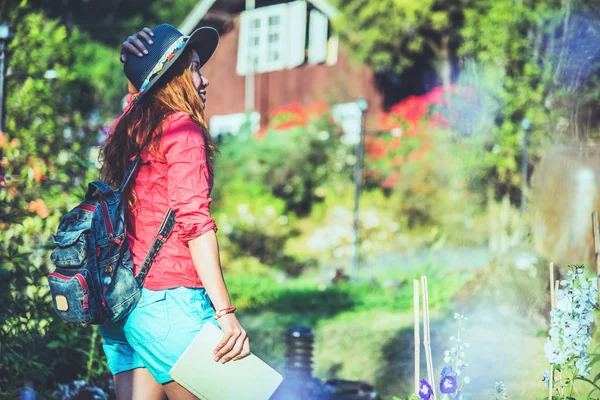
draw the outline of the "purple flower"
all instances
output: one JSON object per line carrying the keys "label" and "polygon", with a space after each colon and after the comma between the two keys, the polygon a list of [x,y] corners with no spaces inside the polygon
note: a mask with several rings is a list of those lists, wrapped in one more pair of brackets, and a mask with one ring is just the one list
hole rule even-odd
{"label": "purple flower", "polygon": [[456,377],[457,374],[456,373],[452,368],[452,367],[447,365],[447,366],[444,367],[441,373],[442,378],[446,377],[447,376],[451,376]]}
{"label": "purple flower", "polygon": [[419,392],[418,394],[421,399],[428,400],[432,397],[433,391],[431,385],[424,379],[423,378],[420,382],[420,387]]}
{"label": "purple flower", "polygon": [[452,375],[447,375],[442,378],[440,382],[440,389],[442,393],[446,394],[450,394],[455,392],[457,388],[456,379],[456,377]]}

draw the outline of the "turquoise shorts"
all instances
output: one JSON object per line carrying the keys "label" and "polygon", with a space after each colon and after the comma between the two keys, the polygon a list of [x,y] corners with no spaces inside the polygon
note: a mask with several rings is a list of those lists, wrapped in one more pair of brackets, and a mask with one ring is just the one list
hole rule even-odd
{"label": "turquoise shorts", "polygon": [[108,366],[113,375],[138,368],[147,368],[160,385],[172,381],[168,372],[206,322],[218,325],[214,317],[214,310],[205,289],[178,287],[173,289],[153,291],[144,288],[138,305],[128,317],[116,323],[107,323],[100,326],[100,331],[103,337],[103,348],[107,358]]}

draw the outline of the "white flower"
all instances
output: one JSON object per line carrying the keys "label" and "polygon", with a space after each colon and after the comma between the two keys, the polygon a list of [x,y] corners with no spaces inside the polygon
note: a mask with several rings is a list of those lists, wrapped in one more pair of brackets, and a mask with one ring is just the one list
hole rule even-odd
{"label": "white flower", "polygon": [[463,378],[463,382],[466,384],[469,384],[471,380],[470,381],[470,377],[466,376]]}
{"label": "white flower", "polygon": [[547,388],[548,386],[549,388],[549,382],[550,378],[549,376],[549,372],[548,370],[544,370],[543,374],[543,378],[542,379]]}
{"label": "white flower", "polygon": [[575,366],[577,368],[579,376],[585,377],[591,373],[590,359],[588,355],[586,354],[580,358],[580,359],[576,361]]}
{"label": "white flower", "polygon": [[565,357],[559,346],[555,345],[548,339],[544,347],[545,354],[549,361],[554,364],[561,364],[565,361]]}
{"label": "white flower", "polygon": [[559,290],[557,293],[556,308],[566,313],[571,313],[572,311],[572,304],[570,299],[566,296],[564,292]]}

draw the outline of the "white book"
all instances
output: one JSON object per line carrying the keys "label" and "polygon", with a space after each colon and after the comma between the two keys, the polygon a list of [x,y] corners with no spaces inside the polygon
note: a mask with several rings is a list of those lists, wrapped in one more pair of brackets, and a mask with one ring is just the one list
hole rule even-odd
{"label": "white book", "polygon": [[172,379],[202,400],[267,400],[282,382],[283,378],[280,374],[256,356],[251,354],[240,360],[228,362],[224,364],[214,361],[214,349],[223,337],[221,330],[211,323],[207,322],[169,372]]}

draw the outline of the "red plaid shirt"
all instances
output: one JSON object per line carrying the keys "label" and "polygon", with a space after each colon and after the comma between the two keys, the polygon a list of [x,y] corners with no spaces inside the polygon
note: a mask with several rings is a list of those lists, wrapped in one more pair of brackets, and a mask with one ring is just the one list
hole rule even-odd
{"label": "red plaid shirt", "polygon": [[128,235],[129,243],[137,273],[156,235],[168,208],[172,208],[176,214],[176,226],[157,257],[146,278],[144,286],[152,290],[162,290],[180,286],[196,288],[203,287],[193,263],[187,242],[211,230],[218,230],[210,212],[210,195],[213,184],[213,172],[210,162],[205,155],[205,144],[201,127],[192,121],[186,113],[181,112],[170,115],[165,119],[160,145],[161,156],[145,150],[141,155],[141,164],[138,168],[138,173],[133,183],[138,202],[134,209],[127,212]]}

